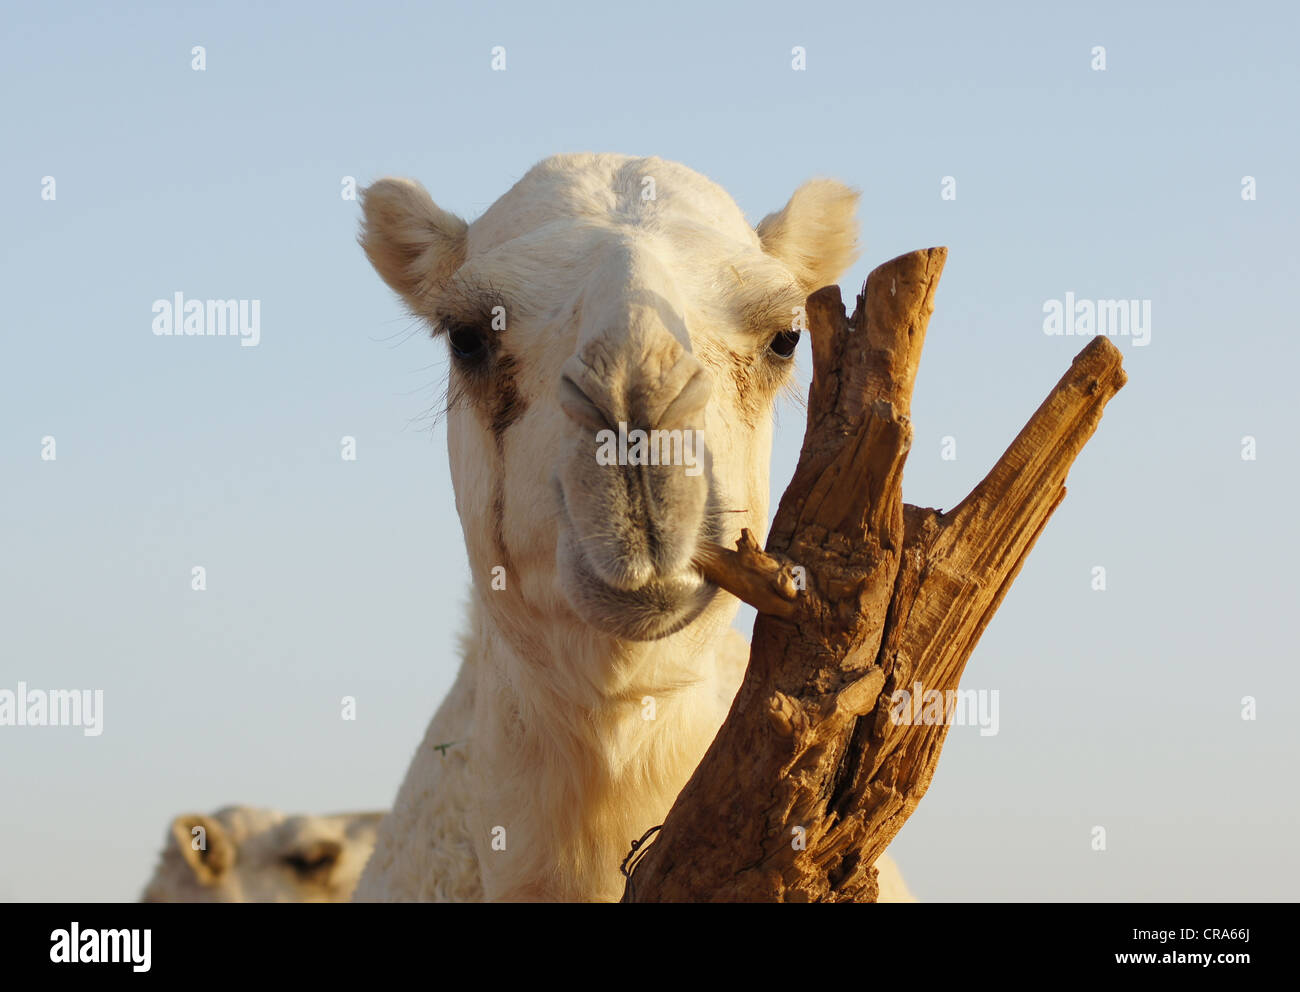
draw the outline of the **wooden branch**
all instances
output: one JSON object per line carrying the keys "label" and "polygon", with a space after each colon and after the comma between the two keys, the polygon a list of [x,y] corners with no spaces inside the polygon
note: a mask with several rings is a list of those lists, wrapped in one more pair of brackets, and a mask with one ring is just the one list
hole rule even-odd
{"label": "wooden branch", "polygon": [[629,874],[624,901],[875,901],[875,863],[929,787],[949,722],[902,722],[896,692],[955,690],[967,660],[1051,514],[1064,496],[1064,476],[1125,378],[1118,350],[1104,337],[1091,341],[983,481],[949,514],[902,504],[901,471],[911,443],[910,399],[946,249],[935,248],[899,257],[872,272],[849,320],[836,287],[820,290],[807,300],[814,359],[807,430],[795,474],[782,499],[764,552],[746,531],[736,549],[708,549],[698,563],[703,575],[758,609],[749,669],[727,720],[659,831]]}
{"label": "wooden branch", "polygon": [[703,545],[693,561],[697,569],[710,581],[766,614],[789,618],[795,615],[798,583],[792,567],[762,550],[748,529],[743,529],[736,548],[732,550],[709,542]]}

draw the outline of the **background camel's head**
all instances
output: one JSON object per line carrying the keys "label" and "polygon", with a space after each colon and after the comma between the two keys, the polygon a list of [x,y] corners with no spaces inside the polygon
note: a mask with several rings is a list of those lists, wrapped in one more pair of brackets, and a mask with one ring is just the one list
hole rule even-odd
{"label": "background camel's head", "polygon": [[172,821],[158,866],[141,899],[148,902],[347,902],[373,849],[381,813],[346,814],[330,816],[289,816],[276,810],[228,806],[211,815],[185,814]]}
{"label": "background camel's head", "polygon": [[576,614],[583,623],[626,641],[663,638],[704,614],[723,627],[738,605],[699,578],[690,563],[702,540],[731,542],[745,526],[761,538],[767,525],[772,409],[778,390],[789,381],[807,293],[837,280],[856,255],[856,193],[822,179],[801,186],[782,210],[752,228],[726,191],[692,170],[660,159],[588,154],[552,157],[538,164],[471,225],[439,208],[418,183],[384,178],[365,191],[362,245],[380,276],[446,340],[451,354],[448,431],[454,489],[481,604],[526,640],[526,618]]}

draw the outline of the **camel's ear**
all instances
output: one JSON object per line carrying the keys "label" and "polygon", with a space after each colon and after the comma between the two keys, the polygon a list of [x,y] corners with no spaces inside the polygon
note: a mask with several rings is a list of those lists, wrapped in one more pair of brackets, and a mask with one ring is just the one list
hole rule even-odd
{"label": "camel's ear", "polygon": [[351,816],[345,829],[345,836],[350,840],[359,838],[366,840],[373,841],[383,817],[387,814],[383,812],[370,812]]}
{"label": "camel's ear", "polygon": [[208,886],[216,884],[233,866],[235,858],[235,848],[221,824],[213,818],[198,814],[185,814],[175,818],[171,826],[171,833],[182,858],[202,885]]}
{"label": "camel's ear", "polygon": [[463,220],[437,206],[422,185],[409,179],[385,178],[371,185],[362,192],[363,222],[359,240],[373,266],[386,283],[397,292],[410,307],[417,310],[431,302],[431,297],[464,262],[467,226]]}
{"label": "camel's ear", "polygon": [[758,225],[756,230],[764,249],[785,264],[808,292],[835,283],[857,257],[858,224],[856,218],[858,192],[838,182],[827,179],[814,179],[799,187],[782,210],[768,215]]}

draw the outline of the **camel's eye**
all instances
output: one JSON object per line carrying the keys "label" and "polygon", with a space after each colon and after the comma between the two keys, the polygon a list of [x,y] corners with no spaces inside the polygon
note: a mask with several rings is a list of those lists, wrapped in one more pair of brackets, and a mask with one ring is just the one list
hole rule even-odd
{"label": "camel's eye", "polygon": [[486,355],[487,347],[487,338],[478,328],[469,325],[455,324],[448,327],[447,332],[447,337],[450,349],[455,357],[462,362],[475,362]]}
{"label": "camel's eye", "polygon": [[333,842],[323,841],[284,856],[283,862],[303,878],[318,878],[328,875],[338,860],[341,853],[339,845]]}
{"label": "camel's eye", "polygon": [[787,359],[793,356],[800,338],[800,332],[795,330],[786,330],[777,334],[772,340],[769,347],[774,354],[783,359]]}

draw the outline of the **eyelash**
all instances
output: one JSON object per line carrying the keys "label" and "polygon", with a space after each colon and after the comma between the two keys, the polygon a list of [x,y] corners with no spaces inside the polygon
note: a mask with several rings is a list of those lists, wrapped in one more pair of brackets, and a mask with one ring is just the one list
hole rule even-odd
{"label": "eyelash", "polygon": [[473,363],[486,356],[489,347],[487,336],[478,328],[470,324],[456,323],[448,323],[445,327],[449,349],[457,360],[463,363]]}
{"label": "eyelash", "polygon": [[[773,336],[768,345],[768,352],[783,362],[791,360],[793,357],[801,336],[798,330],[786,329]],[[788,344],[789,348],[788,352],[781,350]]]}

